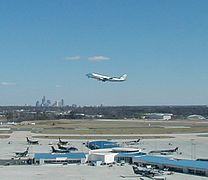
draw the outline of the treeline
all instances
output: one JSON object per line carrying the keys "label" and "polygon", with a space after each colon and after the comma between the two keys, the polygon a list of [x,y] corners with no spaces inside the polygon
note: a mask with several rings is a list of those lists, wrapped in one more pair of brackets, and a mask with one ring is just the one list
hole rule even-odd
{"label": "treeline", "polygon": [[175,118],[184,118],[190,115],[197,114],[197,115],[201,115],[205,117],[208,117],[208,107],[206,106],[114,106],[112,107],[86,107],[78,108],[77,107],[76,112],[87,114],[100,114],[105,116],[105,118],[141,118],[144,114],[149,113],[169,113],[173,114]]}
{"label": "treeline", "polygon": [[39,120],[62,119],[69,119],[92,118],[97,118],[99,114],[99,118],[110,118],[114,119],[123,118],[141,118],[144,114],[149,113],[170,113],[174,115],[173,118],[186,118],[187,116],[195,114],[205,116],[203,117],[208,117],[208,106],[104,106],[96,107],[92,106],[76,107],[67,106],[63,107],[46,107],[16,106],[0,106],[0,115],[4,116],[8,121],[16,121],[35,120]]}

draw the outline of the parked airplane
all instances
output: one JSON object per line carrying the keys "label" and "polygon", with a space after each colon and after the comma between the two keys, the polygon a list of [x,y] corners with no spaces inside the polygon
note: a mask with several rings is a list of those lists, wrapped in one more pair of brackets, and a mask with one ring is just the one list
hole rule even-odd
{"label": "parked airplane", "polygon": [[142,167],[132,166],[134,173],[137,174],[141,175],[145,177],[151,178],[155,176],[159,176],[163,174],[157,170],[144,167]]}
{"label": "parked airplane", "polygon": [[27,147],[27,149],[23,152],[15,152],[15,157],[26,157],[28,153],[29,149],[29,147]]}
{"label": "parked airplane", "polygon": [[75,147],[68,147],[62,146],[59,144],[58,143],[58,148],[61,150],[66,150],[73,151],[77,151],[79,150]]}
{"label": "parked airplane", "polygon": [[141,139],[138,139],[133,141],[129,141],[123,142],[127,145],[134,145],[140,142]]}
{"label": "parked airplane", "polygon": [[62,141],[59,137],[59,144],[64,145],[68,144],[68,141]]}
{"label": "parked airplane", "polygon": [[71,151],[67,150],[60,150],[56,149],[52,146],[51,145],[52,151],[52,153],[69,153]]}
{"label": "parked airplane", "polygon": [[28,136],[27,138],[26,136],[27,142],[27,143],[33,145],[38,144],[40,143],[36,140],[29,140]]}
{"label": "parked airplane", "polygon": [[121,82],[126,80],[127,79],[127,75],[125,74],[119,77],[112,77],[108,76],[95,73],[89,73],[85,75],[89,78],[93,78],[96,79],[100,81],[107,82],[105,81],[117,82]]}
{"label": "parked airplane", "polygon": [[179,148],[177,146],[175,149],[163,150],[154,150],[149,152],[149,154],[158,153],[166,155],[164,154],[168,153],[172,153],[178,151]]}

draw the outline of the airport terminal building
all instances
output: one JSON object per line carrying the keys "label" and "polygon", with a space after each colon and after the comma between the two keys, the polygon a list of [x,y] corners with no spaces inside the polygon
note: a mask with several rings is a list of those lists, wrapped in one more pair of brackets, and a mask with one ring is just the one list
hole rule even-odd
{"label": "airport terminal building", "polygon": [[77,153],[36,153],[34,156],[34,164],[41,164],[39,165],[46,164],[76,164],[85,163],[86,159],[86,157],[85,153],[79,152],[75,152]]}
{"label": "airport terminal building", "polygon": [[89,149],[93,150],[94,149],[104,149],[111,148],[120,147],[120,146],[117,142],[105,141],[91,141],[90,143],[89,141],[86,145]]}
{"label": "airport terminal building", "polygon": [[189,160],[181,159],[176,159],[159,156],[155,156],[146,155],[146,156],[133,157],[133,163],[135,164],[144,166],[149,165],[153,166],[160,169],[168,168],[171,171],[182,173],[193,174],[193,175],[208,176],[208,161]]}

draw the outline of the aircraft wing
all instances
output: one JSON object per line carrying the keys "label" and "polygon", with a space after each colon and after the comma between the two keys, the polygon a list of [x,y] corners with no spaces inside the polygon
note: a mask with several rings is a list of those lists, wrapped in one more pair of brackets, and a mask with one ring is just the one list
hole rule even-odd
{"label": "aircraft wing", "polygon": [[110,79],[112,78],[102,77],[98,77],[97,79],[104,82],[109,80]]}
{"label": "aircraft wing", "polygon": [[27,155],[23,152],[15,152],[15,156],[18,157],[23,157]]}
{"label": "aircraft wing", "polygon": [[111,77],[99,74],[95,73],[92,73],[90,76],[93,78],[98,79],[96,80],[104,81],[104,82],[110,79]]}

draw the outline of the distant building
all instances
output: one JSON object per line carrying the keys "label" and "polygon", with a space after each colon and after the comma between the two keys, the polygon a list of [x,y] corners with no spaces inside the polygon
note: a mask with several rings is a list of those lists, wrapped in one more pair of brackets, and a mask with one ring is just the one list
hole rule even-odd
{"label": "distant building", "polygon": [[149,113],[145,114],[143,118],[145,119],[149,119],[162,120],[170,120],[172,118],[173,114],[165,113]]}
{"label": "distant building", "polygon": [[64,105],[64,101],[65,100],[61,99],[61,107],[65,106]]}
{"label": "distant building", "polygon": [[200,115],[191,115],[187,117],[187,119],[194,120],[202,120],[206,119],[206,118]]}
{"label": "distant building", "polygon": [[72,104],[73,109],[74,108],[77,108],[77,105],[76,104]]}
{"label": "distant building", "polygon": [[45,96],[43,96],[41,106],[45,106],[46,100]]}
{"label": "distant building", "polygon": [[53,105],[51,106],[55,107],[59,107],[59,101],[55,101]]}
{"label": "distant building", "polygon": [[45,105],[48,106],[52,105],[51,104],[51,101],[49,100],[47,100]]}
{"label": "distant building", "polygon": [[40,105],[39,101],[36,102],[36,107],[39,107]]}
{"label": "distant building", "polygon": [[43,96],[44,97],[40,100],[42,101],[36,101],[36,107],[51,107],[49,106],[58,107],[64,107],[64,99],[61,99],[61,101],[56,101],[53,103],[51,103],[51,100],[45,98],[47,97]]}

